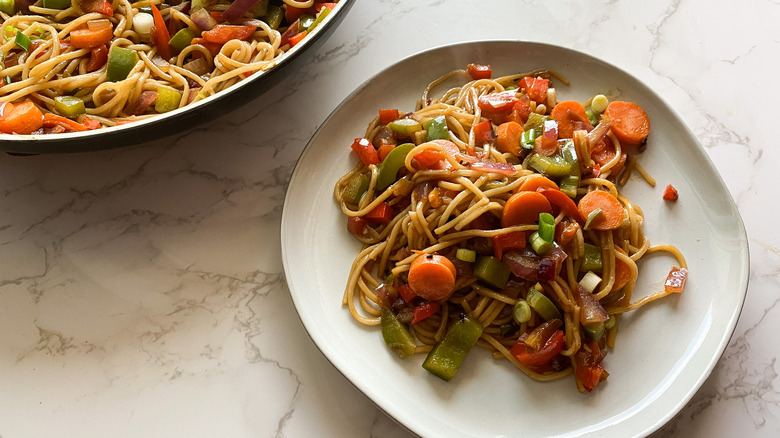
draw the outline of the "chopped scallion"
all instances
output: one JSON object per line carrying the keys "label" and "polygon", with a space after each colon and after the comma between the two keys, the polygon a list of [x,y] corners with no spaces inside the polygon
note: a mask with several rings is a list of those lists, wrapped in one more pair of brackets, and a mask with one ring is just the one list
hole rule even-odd
{"label": "chopped scallion", "polygon": [[31,41],[29,37],[21,32],[22,31],[18,31],[15,36],[15,37],[14,41],[16,45],[23,49],[25,52],[29,52]]}
{"label": "chopped scallion", "polygon": [[541,237],[538,231],[536,231],[529,236],[529,241],[533,249],[537,254],[541,255],[545,253],[552,248],[552,241],[547,241]]}
{"label": "chopped scallion", "polygon": [[583,287],[587,292],[592,294],[598,285],[602,280],[599,276],[592,271],[588,271],[584,276],[579,282],[579,285]]}
{"label": "chopped scallion", "polygon": [[548,321],[552,319],[561,319],[561,314],[559,310],[549,298],[535,288],[530,288],[526,300],[531,308],[544,319]]}
{"label": "chopped scallion", "polygon": [[553,242],[554,238],[555,230],[555,219],[550,213],[542,212],[539,216],[539,224],[538,233],[540,237],[544,240],[549,242]]}
{"label": "chopped scallion", "polygon": [[518,324],[526,323],[530,320],[532,315],[530,306],[527,301],[520,299],[515,305],[513,309],[513,317],[514,321]]}

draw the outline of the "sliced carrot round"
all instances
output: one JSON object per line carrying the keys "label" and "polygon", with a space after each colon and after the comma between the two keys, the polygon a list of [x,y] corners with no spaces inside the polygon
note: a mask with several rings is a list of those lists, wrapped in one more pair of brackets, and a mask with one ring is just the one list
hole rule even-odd
{"label": "sliced carrot round", "polygon": [[523,182],[519,187],[518,191],[537,191],[537,189],[541,187],[553,189],[558,190],[559,188],[556,183],[549,179],[541,175],[536,174],[530,177]]}
{"label": "sliced carrot round", "polygon": [[558,122],[558,138],[573,138],[574,131],[578,129],[578,126],[591,126],[585,109],[578,101],[564,101],[556,104],[551,113],[551,117]]}
{"label": "sliced carrot round", "polygon": [[508,121],[498,126],[496,130],[496,143],[498,150],[504,153],[510,153],[515,155],[519,155],[521,150],[521,141],[524,130],[522,125],[514,121]]}
{"label": "sliced carrot round", "polygon": [[[631,271],[629,266],[623,261],[616,257],[615,260],[615,279],[614,284],[612,288],[613,291],[618,290],[622,288],[627,284],[631,277]],[[620,247],[615,247],[616,251],[626,255],[626,254]]]}
{"label": "sliced carrot round", "polygon": [[14,105],[9,105],[10,110],[3,108],[3,116],[0,120],[0,132],[9,134],[13,133],[20,134],[30,134],[43,126],[43,112],[30,101],[26,101],[22,103]]}
{"label": "sliced carrot round", "polygon": [[421,297],[429,301],[435,301],[445,298],[453,292],[455,284],[456,273],[456,269],[452,262],[445,257],[435,254],[422,254],[413,260],[408,275],[408,284],[415,293]]}
{"label": "sliced carrot round", "polygon": [[510,197],[505,203],[502,215],[501,223],[503,227],[526,224],[534,224],[539,218],[539,214],[544,212],[552,214],[552,208],[550,203],[546,197],[540,193],[533,191],[521,191]]}
{"label": "sliced carrot round", "polygon": [[578,209],[583,219],[587,219],[594,210],[598,209],[602,212],[590,222],[590,228],[603,231],[615,229],[620,226],[624,218],[624,210],[622,205],[616,197],[605,191],[599,190],[595,190],[586,194],[578,203]]}
{"label": "sliced carrot round", "polygon": [[612,124],[611,127],[612,131],[619,140],[625,143],[635,145],[643,143],[646,139],[650,130],[650,121],[645,111],[637,104],[632,102],[618,101],[613,101],[608,106],[604,113],[610,118]]}

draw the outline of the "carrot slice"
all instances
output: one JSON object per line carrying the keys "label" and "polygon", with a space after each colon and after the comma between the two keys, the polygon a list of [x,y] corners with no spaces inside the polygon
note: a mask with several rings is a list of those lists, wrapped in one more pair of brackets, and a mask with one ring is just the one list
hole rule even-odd
{"label": "carrot slice", "polygon": [[578,209],[583,219],[586,218],[595,210],[600,208],[601,214],[596,217],[591,221],[590,228],[603,231],[614,229],[620,226],[624,218],[624,210],[622,205],[615,196],[605,191],[599,190],[595,190],[586,194],[578,203]]}
{"label": "carrot slice", "polygon": [[580,129],[591,126],[585,109],[578,101],[565,101],[556,104],[551,113],[552,118],[558,122],[558,138],[573,138],[574,131]]}
{"label": "carrot slice", "polygon": [[[631,275],[631,271],[628,265],[617,257],[615,259],[615,280],[611,291],[615,291],[620,289],[626,285],[630,279]],[[626,254],[621,248],[615,247],[616,250],[626,256]]]}
{"label": "carrot slice", "polygon": [[452,262],[445,257],[435,254],[420,254],[412,263],[408,275],[408,283],[412,290],[419,296],[430,301],[442,300],[454,291],[456,273],[456,269]]}
{"label": "carrot slice", "polygon": [[503,227],[507,227],[524,224],[532,224],[538,220],[539,214],[543,212],[552,213],[552,208],[550,203],[546,197],[540,193],[528,191],[522,191],[515,194],[508,199],[504,206],[501,222]]}
{"label": "carrot slice", "polygon": [[11,106],[10,111],[4,110],[4,116],[0,120],[0,132],[5,133],[29,134],[41,128],[43,124],[43,112],[30,101],[25,102]]}
{"label": "carrot slice", "polygon": [[496,131],[496,143],[498,150],[504,153],[510,153],[516,155],[520,155],[521,145],[521,138],[524,131],[523,126],[513,120],[499,125]]}
{"label": "carrot slice", "polygon": [[621,101],[613,101],[606,108],[605,113],[610,119],[612,123],[611,130],[620,141],[628,144],[637,145],[645,142],[650,130],[650,122],[649,118],[643,109],[636,103]]}
{"label": "carrot slice", "polygon": [[535,175],[523,182],[519,187],[518,191],[536,191],[541,187],[543,187],[558,190],[559,188],[556,183],[549,179],[541,175]]}

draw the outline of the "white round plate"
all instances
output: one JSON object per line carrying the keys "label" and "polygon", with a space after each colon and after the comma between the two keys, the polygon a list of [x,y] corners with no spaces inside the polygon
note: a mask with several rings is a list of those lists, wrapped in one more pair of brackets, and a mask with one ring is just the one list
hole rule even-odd
{"label": "white round plate", "polygon": [[[545,44],[510,41],[484,41],[441,47],[409,57],[379,73],[350,95],[328,118],[305,148],[291,179],[284,206],[281,235],[286,278],[295,305],[304,326],[320,350],[340,372],[388,414],[415,433],[424,436],[462,437],[473,436],[521,437],[586,436],[613,437],[646,436],[659,428],[683,408],[709,375],[727,345],[741,311],[747,287],[749,266],[748,245],[742,220],[725,185],[702,148],[674,111],[654,92],[631,75],[607,63],[578,52]],[[658,182],[654,188],[634,176],[622,191],[645,211],[645,231],[653,244],[668,243],[678,246],[687,258],[690,273],[685,293],[660,300],[623,317],[616,345],[604,361],[610,378],[590,394],[578,394],[572,377],[549,383],[533,382],[505,360],[493,360],[485,350],[473,349],[456,376],[447,383],[421,369],[422,356],[401,360],[386,348],[378,327],[364,327],[354,321],[341,301],[350,265],[361,246],[346,231],[346,220],[332,194],[335,181],[357,163],[350,146],[354,138],[362,136],[379,109],[394,108],[410,112],[427,84],[445,72],[464,67],[469,63],[491,64],[495,76],[545,68],[556,70],[571,81],[570,87],[557,84],[558,100],[584,100],[598,92],[641,104],[653,122],[648,146],[639,161]],[[661,289],[673,258],[653,255],[642,260],[635,298]],[[661,200],[665,185],[674,184],[681,196],[675,204]]]}

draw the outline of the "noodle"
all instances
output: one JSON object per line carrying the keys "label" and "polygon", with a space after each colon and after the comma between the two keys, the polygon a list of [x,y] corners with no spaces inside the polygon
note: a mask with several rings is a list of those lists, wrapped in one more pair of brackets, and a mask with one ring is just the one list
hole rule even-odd
{"label": "noodle", "polygon": [[[430,359],[457,324],[469,319],[481,328],[475,344],[490,351],[495,359],[506,359],[534,380],[550,381],[575,373],[578,391],[590,391],[609,375],[601,364],[608,348],[614,347],[620,316],[679,290],[672,287],[631,302],[642,256],[655,252],[668,252],[687,276],[687,265],[681,251],[670,245],[651,246],[643,231],[644,217],[641,209],[618,190],[635,169],[650,185],[654,182],[633,156],[628,158],[607,117],[576,123],[573,138],[557,139],[543,161],[539,136],[513,150],[500,135],[506,123],[521,123],[526,133],[539,128],[534,120],[545,122],[557,104],[555,89],[548,85],[536,103],[531,98],[533,80],[548,84],[551,78],[566,83],[557,73],[543,70],[491,79],[471,79],[463,69],[442,75],[427,86],[413,113],[374,118],[366,129],[365,152],[353,146],[363,161],[337,181],[334,191],[351,233],[364,244],[350,271],[343,300],[357,321],[370,325],[381,324],[387,341],[385,318],[398,321],[415,341],[409,354],[428,353]],[[549,203],[529,222],[511,219],[517,201],[527,190]],[[416,268],[427,261],[452,270],[437,274],[430,284],[411,279]],[[619,207],[611,213],[598,210],[584,217],[585,198],[608,197]],[[482,268],[490,263],[502,264],[508,275],[501,281]],[[465,85],[447,89],[439,98],[433,97],[436,88],[459,78]],[[599,215],[619,214],[612,225],[598,225]],[[432,295],[448,281],[453,281],[440,298]],[[494,135],[485,137],[478,130],[487,123]],[[501,239],[521,235],[520,243],[508,244]],[[370,161],[377,148],[386,162]],[[523,117],[514,111],[525,103],[528,111]],[[432,123],[442,123],[445,129],[437,135]],[[544,233],[548,246],[535,246]],[[542,221],[546,208],[557,213]],[[394,179],[385,187],[388,167]],[[398,126],[417,125],[413,133]],[[494,109],[505,101],[511,103],[501,111]],[[567,170],[547,173],[555,165]],[[555,197],[546,190],[568,195]],[[367,279],[371,279],[376,288],[369,289]]]}
{"label": "noodle", "polygon": [[[228,0],[172,1],[168,4],[157,0],[130,2],[126,0],[75,0],[64,3],[60,0],[52,0],[49,8],[44,6],[43,0],[38,0],[26,10],[19,10],[14,14],[0,13],[0,120],[17,104],[32,102],[40,113],[41,121],[31,126],[0,126],[0,133],[38,134],[69,132],[127,123],[185,106],[220,92],[256,73],[270,69],[329,13],[331,4],[314,5],[313,1],[263,0],[251,7]],[[154,25],[158,17],[164,25],[162,31]],[[227,21],[228,13],[238,16],[231,21]],[[71,121],[59,119],[45,114],[64,117]]]}

